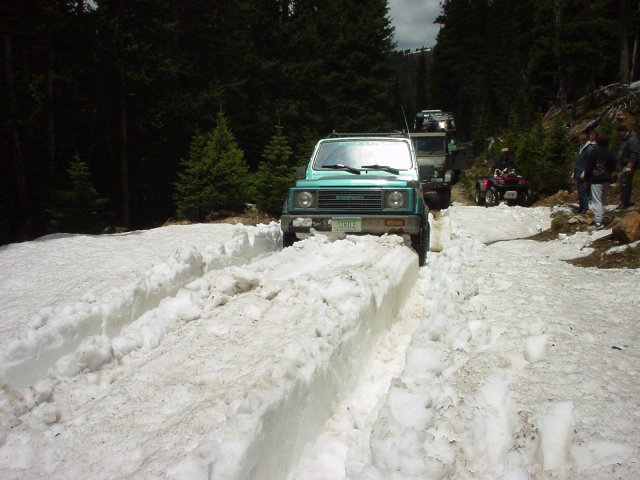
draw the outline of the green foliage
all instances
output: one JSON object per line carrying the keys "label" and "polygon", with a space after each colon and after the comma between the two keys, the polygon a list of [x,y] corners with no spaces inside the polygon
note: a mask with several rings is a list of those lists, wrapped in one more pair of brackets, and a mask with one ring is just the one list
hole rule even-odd
{"label": "green foliage", "polygon": [[540,194],[554,194],[569,185],[573,156],[573,147],[562,120],[558,117],[549,129],[545,129],[541,122],[537,122],[530,130],[522,131],[513,131],[507,136],[517,166],[518,172],[526,177],[532,189]]}
{"label": "green foliage", "polygon": [[458,125],[464,135],[471,135],[480,140],[511,129],[527,129],[553,105],[566,100],[565,122],[569,123],[576,110],[575,102],[597,85],[606,85],[617,81],[620,38],[618,10],[624,4],[602,0],[542,0],[534,2],[514,2],[510,0],[447,0],[442,3],[441,26],[428,75],[430,105],[455,112]]}
{"label": "green foliage", "polygon": [[219,113],[216,128],[207,134],[196,134],[190,148],[189,158],[181,163],[183,170],[175,184],[175,200],[178,216],[194,221],[202,221],[211,213],[222,210],[243,211],[245,202],[250,198],[248,169],[244,159],[244,155],[228,125],[224,114]]}
{"label": "green foliage", "polygon": [[52,206],[48,211],[50,218],[50,228],[54,231],[61,231],[71,233],[98,233],[106,227],[111,217],[108,211],[108,200],[101,197],[91,182],[90,173],[87,165],[79,156],[75,156],[67,172],[68,189],[54,191]]}
{"label": "green foliage", "polygon": [[[70,159],[77,151],[92,172],[96,189],[130,220],[130,227],[141,228],[163,222],[177,207],[186,215],[202,218],[206,211],[243,203],[225,192],[231,188],[221,180],[206,193],[187,186],[213,174],[178,161],[207,157],[208,136],[195,134],[214,130],[218,110],[224,109],[248,169],[259,171],[265,146],[271,142],[272,124],[282,124],[292,151],[291,166],[305,163],[316,140],[332,131],[379,131],[404,128],[400,102],[410,120],[414,107],[453,110],[462,135],[481,147],[487,138],[508,131],[524,131],[558,101],[561,84],[570,103],[593,87],[618,80],[621,38],[618,19],[629,18],[628,42],[632,42],[638,21],[635,4],[602,0],[540,1],[484,0],[443,0],[437,45],[404,72],[412,78],[408,84],[400,79],[387,0],[238,0],[233,2],[218,0],[110,2],[106,0],[92,2],[35,0],[3,2],[4,44],[1,116],[0,160],[8,174],[0,178],[0,242],[41,235],[50,226],[46,211]],[[617,15],[622,4],[633,10],[634,15]],[[555,7],[560,6],[562,22],[556,24]],[[177,177],[183,191],[174,192]]]}
{"label": "green foliage", "polygon": [[287,189],[295,184],[295,169],[291,162],[292,156],[292,150],[287,143],[286,137],[282,135],[282,128],[278,126],[277,131],[263,151],[263,160],[259,165],[258,169],[253,178],[256,203],[258,210],[277,216],[281,213]]}

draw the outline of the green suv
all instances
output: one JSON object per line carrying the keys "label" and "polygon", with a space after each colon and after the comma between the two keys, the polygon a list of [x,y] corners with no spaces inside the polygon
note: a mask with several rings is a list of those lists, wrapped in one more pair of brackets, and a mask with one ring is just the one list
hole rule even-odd
{"label": "green suv", "polygon": [[319,141],[315,147],[310,161],[294,187],[289,189],[281,218],[284,247],[291,246],[297,239],[297,233],[312,234],[316,232],[329,232],[345,234],[392,234],[409,235],[414,249],[418,254],[420,267],[425,265],[430,241],[430,229],[428,221],[428,208],[424,201],[413,144],[408,135],[400,134],[334,134]]}

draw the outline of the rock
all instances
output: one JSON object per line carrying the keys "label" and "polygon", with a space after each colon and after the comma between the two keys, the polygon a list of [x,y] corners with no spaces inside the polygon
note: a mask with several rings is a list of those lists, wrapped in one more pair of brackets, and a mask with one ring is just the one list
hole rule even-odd
{"label": "rock", "polygon": [[624,216],[613,228],[612,232],[614,237],[621,243],[631,243],[640,240],[640,213],[634,211]]}

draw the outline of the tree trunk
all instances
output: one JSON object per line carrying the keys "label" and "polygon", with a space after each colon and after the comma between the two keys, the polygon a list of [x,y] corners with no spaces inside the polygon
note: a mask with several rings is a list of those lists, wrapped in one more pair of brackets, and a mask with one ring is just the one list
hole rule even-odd
{"label": "tree trunk", "polygon": [[[636,64],[637,53],[638,45],[638,38],[640,35],[640,22],[636,26],[635,36],[631,61],[631,68],[629,82],[633,82],[635,78]],[[637,14],[640,14],[640,1],[639,3],[638,10]]]}
{"label": "tree trunk", "polygon": [[619,7],[620,41],[621,41],[620,60],[620,79],[622,83],[629,83],[630,74],[629,69],[630,62],[629,59],[629,24],[628,19],[629,15],[628,0],[620,0]]}
{"label": "tree trunk", "polygon": [[569,118],[567,104],[567,88],[564,70],[564,57],[562,51],[561,40],[562,18],[562,11],[561,0],[554,0],[555,22],[555,39],[557,55],[558,77],[558,99],[563,118],[566,122]]}
{"label": "tree trunk", "polygon": [[14,173],[14,182],[16,198],[14,210],[16,217],[15,221],[12,222],[13,234],[16,238],[20,238],[28,231],[30,222],[24,164],[19,132],[16,118],[17,112],[17,102],[15,90],[14,75],[12,61],[12,44],[7,22],[3,19],[0,25],[3,33],[4,59],[4,64],[6,88],[7,107],[11,154],[9,160],[11,169]]}
{"label": "tree trunk", "polygon": [[121,73],[121,86],[119,94],[119,109],[120,151],[119,151],[121,170],[121,177],[122,225],[127,229],[130,225],[130,201],[129,178],[129,169],[127,151],[128,140],[127,125],[127,118],[126,101],[124,87],[124,80]]}
{"label": "tree trunk", "polygon": [[[130,188],[129,179],[128,148],[127,110],[126,95],[126,87],[124,65],[124,60],[121,58],[119,62],[118,73],[119,81],[118,96],[118,100],[119,145],[119,149],[121,189],[121,218],[122,226],[126,228],[130,228]],[[124,49],[122,33],[121,29],[122,25],[121,19],[123,14],[123,0],[117,1],[117,21],[116,36],[117,50],[122,57],[124,54]]]}
{"label": "tree trunk", "polygon": [[46,157],[51,185],[55,185],[56,170],[55,157],[55,136],[54,103],[54,88],[53,43],[51,32],[47,30],[46,37],[47,59],[45,77],[45,92],[46,144]]}

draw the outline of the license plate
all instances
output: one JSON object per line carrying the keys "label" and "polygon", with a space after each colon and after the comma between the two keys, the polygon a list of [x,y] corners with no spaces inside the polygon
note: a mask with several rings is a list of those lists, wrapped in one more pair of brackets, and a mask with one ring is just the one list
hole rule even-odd
{"label": "license plate", "polygon": [[434,177],[430,180],[434,183],[443,183],[444,179],[442,178],[436,177]]}
{"label": "license plate", "polygon": [[510,200],[517,199],[517,191],[506,191],[504,195],[504,198]]}
{"label": "license plate", "polygon": [[331,227],[332,232],[361,232],[362,226],[362,219],[359,217],[341,217],[339,218],[332,218]]}

